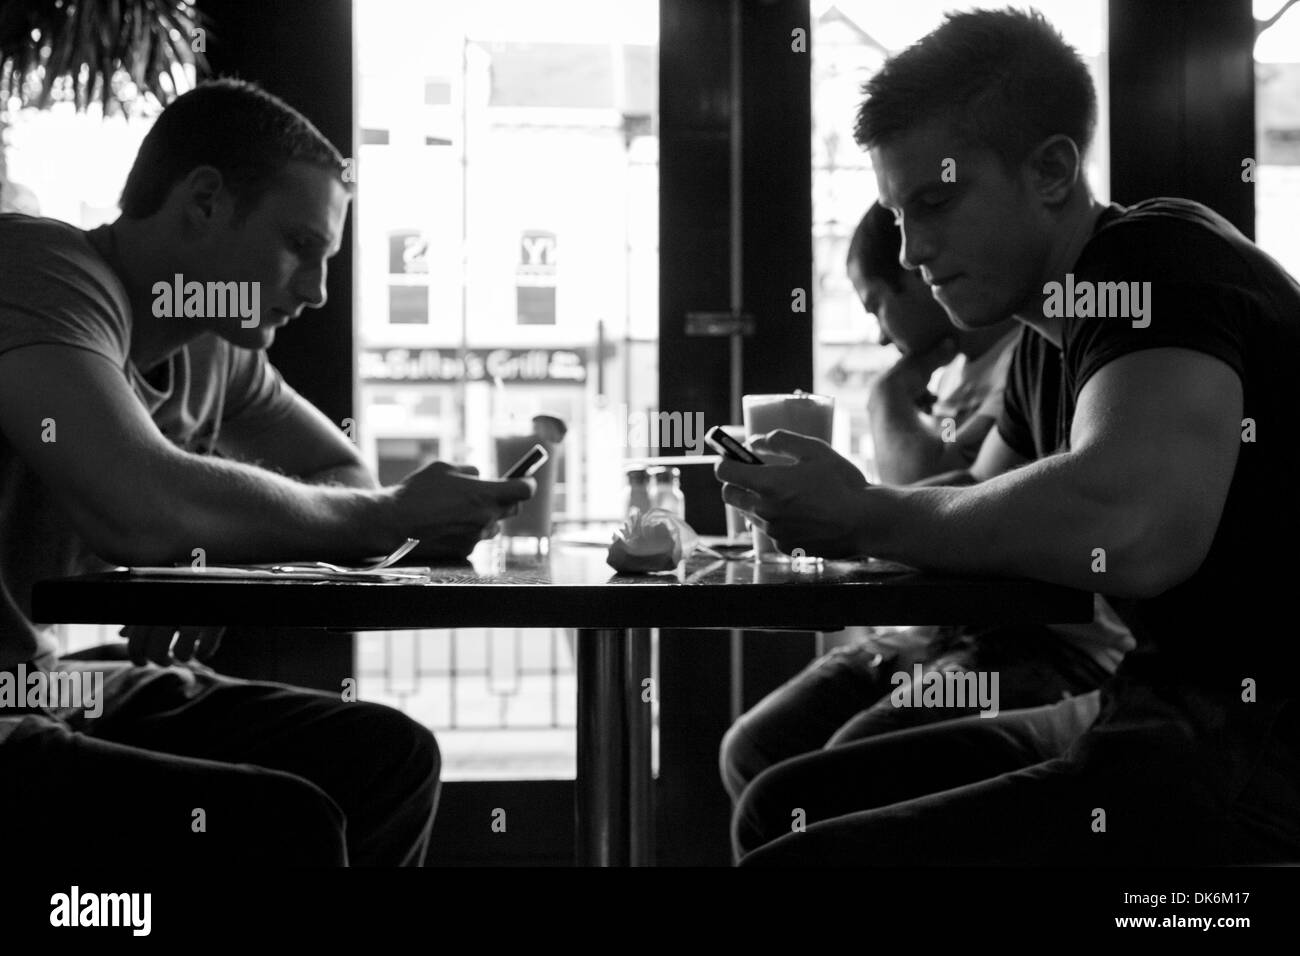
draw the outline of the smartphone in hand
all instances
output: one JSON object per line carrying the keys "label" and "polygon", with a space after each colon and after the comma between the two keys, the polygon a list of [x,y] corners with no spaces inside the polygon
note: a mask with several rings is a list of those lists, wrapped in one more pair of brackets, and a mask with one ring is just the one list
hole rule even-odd
{"label": "smartphone in hand", "polygon": [[502,479],[517,479],[533,476],[546,462],[549,458],[549,454],[544,446],[538,442],[501,476]]}
{"label": "smartphone in hand", "polygon": [[761,465],[765,462],[759,457],[730,435],[725,432],[721,426],[713,426],[704,437],[705,442],[721,455],[732,460],[751,465]]}

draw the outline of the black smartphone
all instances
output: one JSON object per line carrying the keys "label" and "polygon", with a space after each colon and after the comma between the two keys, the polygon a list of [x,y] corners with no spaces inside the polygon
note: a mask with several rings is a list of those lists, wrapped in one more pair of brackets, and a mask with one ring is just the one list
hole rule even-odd
{"label": "black smartphone", "polygon": [[539,443],[534,446],[501,476],[502,479],[517,479],[533,476],[549,458],[549,454],[544,446]]}
{"label": "black smartphone", "polygon": [[712,448],[725,457],[745,464],[756,465],[764,464],[761,459],[737,440],[723,430],[722,426],[714,426],[706,434],[704,440]]}

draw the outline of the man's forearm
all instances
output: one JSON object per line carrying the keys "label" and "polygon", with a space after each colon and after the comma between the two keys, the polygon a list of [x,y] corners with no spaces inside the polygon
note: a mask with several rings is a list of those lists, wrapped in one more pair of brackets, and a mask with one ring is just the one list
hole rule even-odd
{"label": "man's forearm", "polygon": [[975,484],[978,480],[969,469],[956,469],[927,477],[911,483],[908,487],[916,488],[925,487],[957,487]]}
{"label": "man's forearm", "polygon": [[868,488],[864,493],[859,526],[862,552],[930,570],[1033,578],[1084,589],[1127,596],[1150,590],[1150,551],[1144,547],[1144,526],[1134,497],[1125,495],[1121,484],[1098,473],[1092,464],[1069,453],[1050,457],[969,487]]}
{"label": "man's forearm", "polygon": [[350,462],[328,468],[302,478],[305,483],[320,486],[328,486],[377,490],[380,486],[373,472],[361,462]]}
{"label": "man's forearm", "polygon": [[350,558],[385,553],[402,541],[402,529],[395,528],[389,496],[382,489],[322,487],[287,478],[248,464],[175,452],[156,464],[153,479],[162,490],[149,519],[140,526],[118,528],[109,548],[120,552],[111,559],[137,564],[190,561],[199,547],[208,561],[231,562],[262,561],[320,557]]}
{"label": "man's forearm", "polygon": [[868,413],[875,451],[875,458],[881,481],[887,484],[909,484],[933,474],[942,468],[945,444],[922,420],[914,402],[904,391],[891,384],[889,380],[883,380],[872,391],[868,406]]}

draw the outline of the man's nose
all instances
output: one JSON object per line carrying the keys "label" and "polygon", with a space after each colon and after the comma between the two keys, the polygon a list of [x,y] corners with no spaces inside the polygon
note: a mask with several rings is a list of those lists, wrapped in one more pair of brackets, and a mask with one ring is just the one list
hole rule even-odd
{"label": "man's nose", "polygon": [[327,266],[322,263],[319,267],[299,276],[294,288],[294,292],[304,303],[308,308],[320,308],[325,304],[328,298],[327,289]]}
{"label": "man's nose", "polygon": [[905,270],[914,271],[934,258],[934,246],[930,237],[921,229],[914,224],[908,224],[904,221],[900,227],[902,231],[902,238],[900,250],[900,264]]}

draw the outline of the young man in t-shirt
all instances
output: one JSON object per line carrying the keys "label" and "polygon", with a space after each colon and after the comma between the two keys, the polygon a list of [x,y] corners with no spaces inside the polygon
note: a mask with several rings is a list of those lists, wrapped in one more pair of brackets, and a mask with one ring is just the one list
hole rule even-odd
{"label": "young man in t-shirt", "polygon": [[130,654],[137,664],[59,661],[49,628],[30,619],[31,586],[40,579],[103,568],[105,561],[129,565],[189,564],[197,552],[208,562],[352,559],[389,552],[409,537],[419,538],[424,556],[462,558],[533,487],[529,481],[480,481],[469,470],[435,462],[393,486],[382,489],[342,431],[289,387],[264,356],[278,329],[325,302],[326,263],[339,249],[349,200],[341,156],[308,121],[286,104],[249,84],[225,81],[201,85],[166,108],[146,137],[124,189],[120,219],[89,233],[48,219],[0,215],[0,683],[24,674],[81,671],[102,680],[102,700],[78,710],[0,696],[0,812],[14,855],[100,863],[121,859],[154,864],[310,863],[419,864],[424,855],[438,793],[439,752],[429,731],[393,709],[281,686],[224,679],[203,666],[168,666],[211,653],[217,631],[148,626],[130,631]]}
{"label": "young man in t-shirt", "polygon": [[[952,15],[938,30],[889,62],[868,85],[856,137],[872,154],[882,201],[902,221],[905,266],[919,270],[957,325],[977,329],[1013,313],[1026,326],[1012,367],[1006,412],[970,470],[942,487],[874,488],[823,443],[776,431],[754,445],[796,458],[790,467],[719,464],[726,502],[750,512],[781,547],[830,556],[870,554],[936,570],[1029,577],[1106,594],[1138,641],[1101,693],[991,721],[968,718],[880,737],[782,764],[754,782],[737,811],[753,864],[951,862],[1294,862],[1300,860],[1300,727],[1295,676],[1300,654],[1290,633],[1290,566],[1272,541],[1291,542],[1300,528],[1300,503],[1291,486],[1300,462],[1277,417],[1290,390],[1290,363],[1300,356],[1300,284],[1217,214],[1193,202],[1160,198],[1126,208],[1094,201],[1080,165],[1095,123],[1095,95],[1085,65],[1038,14],[987,11]],[[790,806],[805,808],[807,832],[789,834]]]}
{"label": "young man in t-shirt", "polygon": [[[836,637],[844,640],[742,714],[726,733],[720,751],[720,774],[732,801],[739,801],[747,785],[769,767],[800,755],[908,727],[966,716],[1041,705],[1096,690],[1132,646],[1132,637],[1103,599],[1096,597],[1094,621],[1082,624],[973,627],[850,628]],[[894,341],[903,355],[877,382],[870,400],[876,459],[884,484],[902,484],[935,477],[972,464],[980,444],[1002,412],[1005,375],[1020,326],[1010,318],[981,330],[956,329],[920,279],[898,264],[902,238],[891,214],[875,203],[861,221],[850,242],[847,272],[867,311],[877,316],[883,342]],[[941,707],[899,707],[899,695],[910,698],[918,664],[925,680],[929,673],[998,674],[997,698]],[[937,390],[934,415],[927,416],[917,407],[933,371],[950,359],[945,371],[956,370]],[[957,359],[937,347],[944,339],[956,344]],[[952,416],[952,435],[945,441],[943,417]]]}

